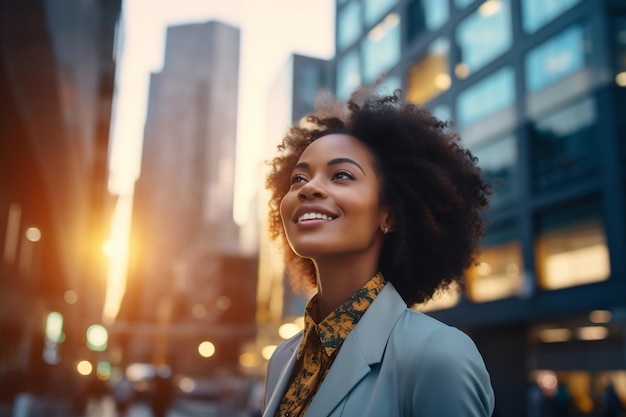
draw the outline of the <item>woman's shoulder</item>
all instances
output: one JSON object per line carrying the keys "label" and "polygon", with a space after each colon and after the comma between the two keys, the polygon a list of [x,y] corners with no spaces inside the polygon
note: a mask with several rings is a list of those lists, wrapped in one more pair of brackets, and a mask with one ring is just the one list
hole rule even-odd
{"label": "woman's shoulder", "polygon": [[409,352],[419,355],[422,359],[428,357],[431,361],[437,357],[447,357],[457,355],[480,355],[473,340],[462,330],[444,323],[422,312],[407,308],[399,318],[392,332],[389,343],[398,347],[403,347]]}

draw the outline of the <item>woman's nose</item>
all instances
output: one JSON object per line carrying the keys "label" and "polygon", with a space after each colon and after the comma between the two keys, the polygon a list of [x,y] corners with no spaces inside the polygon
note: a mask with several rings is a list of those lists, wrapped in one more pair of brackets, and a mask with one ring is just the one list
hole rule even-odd
{"label": "woman's nose", "polygon": [[298,197],[302,200],[313,198],[326,198],[327,194],[325,189],[320,178],[314,178],[304,184],[300,189],[298,193]]}

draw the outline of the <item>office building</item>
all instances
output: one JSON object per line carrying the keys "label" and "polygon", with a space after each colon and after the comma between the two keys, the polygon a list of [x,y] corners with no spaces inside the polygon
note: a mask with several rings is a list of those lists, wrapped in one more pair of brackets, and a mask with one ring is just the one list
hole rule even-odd
{"label": "office building", "polygon": [[612,381],[622,398],[626,397],[626,209],[625,200],[626,124],[622,115],[626,96],[626,3],[613,0],[337,0],[336,9],[335,90],[344,100],[357,85],[372,82],[384,71],[387,86],[404,88],[410,101],[428,107],[440,118],[453,121],[465,144],[479,159],[479,164],[494,187],[488,219],[488,234],[482,241],[478,266],[467,272],[464,296],[447,296],[446,306],[420,306],[433,316],[467,331],[476,341],[489,368],[497,398],[496,414],[513,417],[530,415],[527,390],[537,383],[546,398],[568,391],[570,407],[585,416],[601,405],[602,388]]}

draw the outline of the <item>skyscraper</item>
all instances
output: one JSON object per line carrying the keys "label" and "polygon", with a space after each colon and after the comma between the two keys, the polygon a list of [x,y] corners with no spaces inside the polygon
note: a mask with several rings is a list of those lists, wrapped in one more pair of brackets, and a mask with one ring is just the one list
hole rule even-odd
{"label": "skyscraper", "polygon": [[[208,22],[168,27],[163,69],[151,75],[147,118],[145,129],[141,174],[137,185],[133,218],[131,270],[123,317],[154,323],[184,322],[192,325],[186,337],[193,338],[196,332],[201,333],[203,320],[214,321],[222,314],[233,314],[228,309],[235,304],[224,300],[225,282],[228,274],[222,261],[238,254],[238,232],[232,216],[239,64],[240,29],[219,22]],[[162,356],[157,345],[156,351],[144,345],[149,350],[141,354]],[[250,290],[254,301],[254,286]]]}

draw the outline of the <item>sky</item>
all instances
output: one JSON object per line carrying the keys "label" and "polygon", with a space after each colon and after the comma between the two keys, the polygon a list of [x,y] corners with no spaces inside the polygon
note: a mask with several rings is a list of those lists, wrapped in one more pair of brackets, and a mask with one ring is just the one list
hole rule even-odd
{"label": "sky", "polygon": [[259,132],[266,130],[264,119],[269,86],[293,52],[328,59],[334,56],[334,0],[123,0],[121,29],[118,33],[117,69],[109,164],[109,191],[118,197],[111,221],[109,238],[105,246],[109,260],[107,292],[102,320],[108,325],[115,320],[126,285],[128,239],[130,231],[134,185],[140,174],[142,140],[147,108],[149,77],[151,72],[157,72],[162,68],[166,28],[171,25],[217,20],[239,27],[241,31],[240,62],[240,78],[235,179],[235,207],[249,207],[248,202],[254,191],[250,186],[254,173],[246,172],[246,167],[256,167],[258,161],[251,160],[257,153]]}

